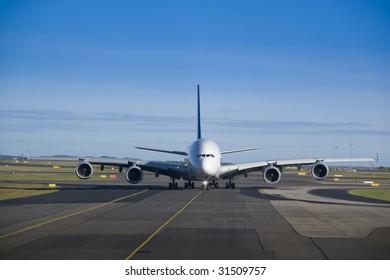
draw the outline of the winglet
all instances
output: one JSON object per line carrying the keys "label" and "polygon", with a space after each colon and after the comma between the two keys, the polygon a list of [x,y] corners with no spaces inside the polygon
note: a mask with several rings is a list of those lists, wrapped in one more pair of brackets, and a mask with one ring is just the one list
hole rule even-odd
{"label": "winglet", "polygon": [[198,121],[197,126],[198,126],[197,129],[197,139],[201,139],[201,127],[200,110],[200,92],[199,85],[197,85],[197,94],[198,102],[198,106],[197,109],[198,107],[197,123]]}

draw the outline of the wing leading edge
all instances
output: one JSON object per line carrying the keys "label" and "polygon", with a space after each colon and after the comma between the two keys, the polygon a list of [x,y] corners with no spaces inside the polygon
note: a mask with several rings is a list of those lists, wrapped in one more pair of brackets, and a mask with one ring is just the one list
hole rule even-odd
{"label": "wing leading edge", "polygon": [[[320,158],[298,159],[274,160],[240,164],[236,164],[222,165],[219,174],[221,179],[225,179],[232,178],[239,175],[246,174],[252,172],[259,171],[263,171],[264,175],[264,179],[269,183],[275,183],[279,181],[281,175],[280,171],[283,167],[287,167],[296,166],[298,167],[306,165],[313,165],[312,172],[313,176],[317,179],[324,179],[328,174],[328,169],[325,163],[348,162],[369,162],[378,161],[378,157],[376,158]],[[276,177],[271,180],[266,180],[267,171],[277,173],[277,179]],[[321,173],[317,176],[314,172],[318,170],[315,169],[316,166],[321,169],[317,171]]]}

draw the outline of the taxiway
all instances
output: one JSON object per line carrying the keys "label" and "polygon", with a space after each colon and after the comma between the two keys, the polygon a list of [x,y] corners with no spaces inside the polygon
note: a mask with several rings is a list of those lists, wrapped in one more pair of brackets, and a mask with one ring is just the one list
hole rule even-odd
{"label": "taxiway", "polygon": [[162,259],[307,259],[390,259],[390,204],[379,201],[368,200],[357,201],[345,194],[345,190],[359,186],[318,182],[309,177],[301,177],[286,173],[279,184],[271,186],[262,182],[259,174],[252,174],[248,177],[236,180],[236,189],[213,189],[203,192],[199,189],[168,190],[168,179],[146,175],[142,184],[134,186],[122,184],[120,180],[100,182],[59,183],[61,191],[50,194],[0,202],[0,259]]}

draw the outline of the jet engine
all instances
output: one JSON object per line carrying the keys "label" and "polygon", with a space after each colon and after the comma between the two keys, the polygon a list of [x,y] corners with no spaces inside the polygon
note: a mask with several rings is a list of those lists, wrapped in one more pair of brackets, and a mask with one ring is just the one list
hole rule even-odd
{"label": "jet engine", "polygon": [[276,167],[271,165],[267,167],[266,167],[263,172],[263,177],[266,182],[272,184],[279,182],[279,181],[281,178],[281,173],[279,169]]}
{"label": "jet engine", "polygon": [[78,177],[78,178],[83,179],[89,179],[93,174],[93,168],[91,164],[85,161],[81,162],[77,165],[75,170]]}
{"label": "jet engine", "polygon": [[143,178],[143,172],[139,167],[134,165],[134,166],[131,167],[127,169],[126,174],[126,179],[129,183],[133,184],[137,184],[141,182]]}
{"label": "jet engine", "polygon": [[322,163],[317,163],[312,167],[311,172],[312,175],[315,179],[320,180],[324,179],[328,176],[329,172],[329,167]]}

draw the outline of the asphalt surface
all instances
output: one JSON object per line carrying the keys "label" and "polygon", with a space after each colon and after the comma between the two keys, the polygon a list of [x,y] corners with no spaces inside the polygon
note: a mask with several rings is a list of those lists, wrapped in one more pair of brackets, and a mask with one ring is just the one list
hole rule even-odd
{"label": "asphalt surface", "polygon": [[76,184],[62,183],[59,192],[39,196],[0,202],[0,259],[68,259],[170,259],[174,260],[189,259],[377,259],[390,259],[390,205],[380,201],[367,200],[355,201],[345,195],[347,189],[360,187],[351,185],[319,183],[314,178],[285,174],[279,184],[270,186],[261,181],[259,174],[252,174],[247,178],[236,179],[236,189],[213,189],[201,192],[200,188],[168,190],[168,178],[145,175],[145,180],[137,186],[127,185],[122,178],[101,182],[81,181]]}

